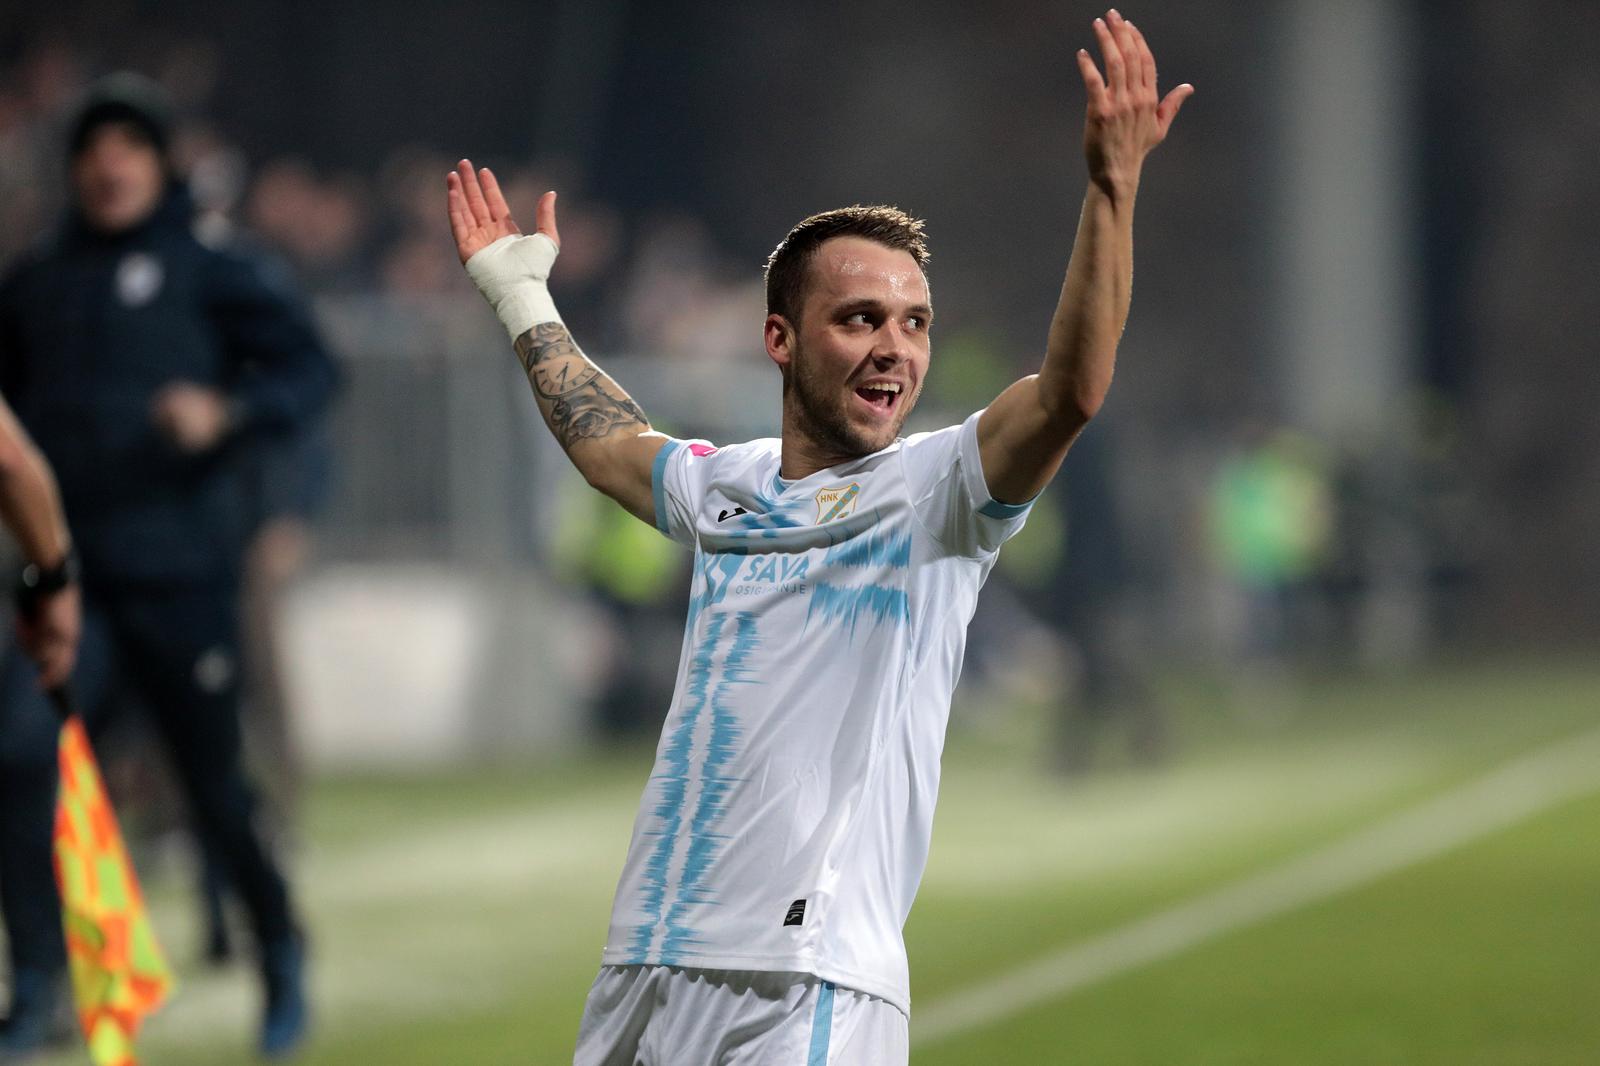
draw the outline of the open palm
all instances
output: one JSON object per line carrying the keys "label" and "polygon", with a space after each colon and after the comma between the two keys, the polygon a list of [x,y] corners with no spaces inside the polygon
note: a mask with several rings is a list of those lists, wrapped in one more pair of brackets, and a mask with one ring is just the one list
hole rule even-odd
{"label": "open palm", "polygon": [[[462,159],[447,177],[447,209],[460,260],[464,264],[474,254],[503,237],[522,233],[511,213],[497,181],[491,170],[484,168],[475,171],[469,160]],[[556,192],[550,191],[540,197],[535,216],[537,232],[543,233],[559,246],[555,212]]]}
{"label": "open palm", "polygon": [[1076,55],[1088,98],[1084,142],[1091,179],[1109,191],[1119,182],[1134,182],[1146,155],[1164,140],[1182,104],[1194,91],[1192,84],[1184,83],[1158,98],[1156,61],[1142,33],[1114,9],[1093,24],[1106,69],[1103,78],[1087,50],[1080,49]]}

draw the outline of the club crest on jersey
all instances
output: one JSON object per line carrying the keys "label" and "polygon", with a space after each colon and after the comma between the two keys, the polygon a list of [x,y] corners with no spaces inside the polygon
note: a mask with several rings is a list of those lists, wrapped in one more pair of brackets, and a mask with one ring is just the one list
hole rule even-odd
{"label": "club crest on jersey", "polygon": [[819,510],[818,524],[824,524],[830,521],[848,516],[853,512],[860,493],[859,483],[853,483],[843,486],[822,488],[815,497]]}

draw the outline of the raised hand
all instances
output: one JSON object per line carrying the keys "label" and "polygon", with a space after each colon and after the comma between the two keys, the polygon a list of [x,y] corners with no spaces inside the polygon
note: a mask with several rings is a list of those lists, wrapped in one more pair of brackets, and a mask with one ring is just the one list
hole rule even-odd
{"label": "raised hand", "polygon": [[[475,171],[469,160],[463,158],[447,176],[447,209],[460,260],[464,264],[474,254],[501,238],[523,232],[514,220],[493,172],[487,168]],[[555,212],[556,192],[550,191],[541,196],[536,209],[536,231],[545,235],[559,246]]]}
{"label": "raised hand", "polygon": [[1182,104],[1195,90],[1189,83],[1180,84],[1158,101],[1155,59],[1141,32],[1114,9],[1093,23],[1105,69],[1104,78],[1086,49],[1079,49],[1077,59],[1088,97],[1084,142],[1091,180],[1114,198],[1136,187],[1144,158],[1167,134]]}

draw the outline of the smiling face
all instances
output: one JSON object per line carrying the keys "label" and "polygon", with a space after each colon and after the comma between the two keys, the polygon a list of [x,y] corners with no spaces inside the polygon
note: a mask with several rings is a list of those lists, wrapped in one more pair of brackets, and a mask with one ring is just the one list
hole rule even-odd
{"label": "smiling face", "polygon": [[862,237],[846,236],[825,240],[812,256],[798,326],[777,314],[768,315],[766,328],[767,352],[785,373],[783,432],[787,450],[791,444],[824,466],[870,454],[893,443],[918,398],[929,364],[932,309],[926,277],[911,254]]}

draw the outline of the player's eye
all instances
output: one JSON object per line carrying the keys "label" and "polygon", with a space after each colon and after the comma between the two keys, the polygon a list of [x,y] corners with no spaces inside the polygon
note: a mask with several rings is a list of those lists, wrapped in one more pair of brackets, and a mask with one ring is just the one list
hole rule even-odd
{"label": "player's eye", "polygon": [[906,321],[908,328],[917,331],[925,329],[927,324],[925,319],[919,315],[912,315],[907,317]]}
{"label": "player's eye", "polygon": [[869,316],[867,312],[861,311],[847,315],[843,322],[849,325],[860,325],[869,326],[872,324]]}

